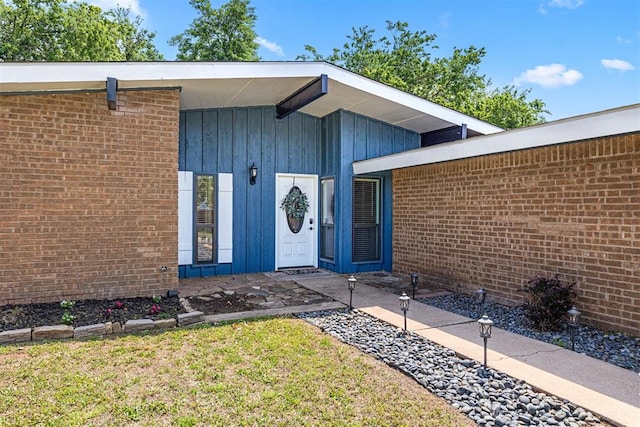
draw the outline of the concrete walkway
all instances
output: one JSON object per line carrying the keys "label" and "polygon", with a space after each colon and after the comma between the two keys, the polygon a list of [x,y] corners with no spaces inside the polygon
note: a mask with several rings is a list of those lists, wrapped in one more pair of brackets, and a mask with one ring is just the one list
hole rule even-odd
{"label": "concrete walkway", "polygon": [[[489,341],[488,365],[515,378],[523,380],[535,388],[558,397],[566,399],[598,415],[603,419],[615,425],[633,427],[640,427],[640,376],[636,373],[560,347],[495,328]],[[479,335],[478,326],[476,321],[411,300],[408,314],[408,329],[432,341],[451,349],[468,358],[483,361],[483,342]],[[353,294],[353,307],[398,327],[403,327],[404,319],[399,309],[398,295],[379,288],[358,283]],[[304,287],[332,298],[345,304],[349,304],[349,293],[345,276],[323,272],[315,274],[288,276]]]}

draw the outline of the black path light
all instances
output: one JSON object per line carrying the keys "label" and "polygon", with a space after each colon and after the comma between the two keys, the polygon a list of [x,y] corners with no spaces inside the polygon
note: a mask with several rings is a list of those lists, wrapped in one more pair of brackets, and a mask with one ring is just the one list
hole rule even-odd
{"label": "black path light", "polygon": [[484,368],[486,371],[487,365],[487,341],[491,336],[491,332],[494,322],[488,318],[486,314],[482,316],[482,318],[478,320],[480,336],[484,339]]}
{"label": "black path light", "polygon": [[486,297],[487,291],[483,288],[481,288],[476,291],[476,298],[479,305],[477,314],[478,318],[480,317],[484,308]]}
{"label": "black path light", "polygon": [[355,288],[357,280],[352,274],[347,280],[348,280],[348,288],[350,292],[349,309],[349,310],[353,310],[352,301],[353,292]]}
{"label": "black path light", "polygon": [[401,296],[399,298],[400,304],[400,308],[404,315],[404,331],[406,335],[407,329],[407,312],[409,308],[410,299],[404,291]]}
{"label": "black path light", "polygon": [[580,323],[581,313],[577,310],[575,306],[567,312],[568,318],[568,324],[571,340],[571,346],[572,351],[575,351],[575,340],[577,329]]}
{"label": "black path light", "polygon": [[416,300],[415,299],[415,297],[416,289],[418,285],[418,274],[414,272],[414,273],[411,274],[411,283],[413,291],[412,295],[412,299]]}

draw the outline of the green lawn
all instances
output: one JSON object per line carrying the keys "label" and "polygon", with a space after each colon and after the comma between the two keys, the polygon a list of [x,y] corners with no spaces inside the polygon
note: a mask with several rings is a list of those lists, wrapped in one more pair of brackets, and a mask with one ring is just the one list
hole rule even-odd
{"label": "green lawn", "polygon": [[396,425],[419,426],[470,426],[474,424],[409,378],[349,346],[325,335],[314,327],[296,319],[280,318],[207,327],[176,330],[143,336],[130,336],[94,341],[69,341],[0,347],[0,425],[37,425],[58,426],[89,425],[191,426],[200,425],[236,426],[277,426],[350,425],[387,426]]}

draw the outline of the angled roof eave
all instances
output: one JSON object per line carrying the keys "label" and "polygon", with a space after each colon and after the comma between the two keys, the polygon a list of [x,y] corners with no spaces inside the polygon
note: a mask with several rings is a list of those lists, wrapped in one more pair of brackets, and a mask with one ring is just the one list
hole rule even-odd
{"label": "angled roof eave", "polygon": [[640,103],[614,109],[578,116],[523,128],[516,129],[495,134],[479,136],[471,139],[450,142],[428,147],[420,148],[391,155],[356,162],[352,164],[354,174],[360,174],[390,170],[500,153],[602,137],[636,132],[640,132]]}
{"label": "angled roof eave", "polygon": [[329,94],[304,107],[301,112],[320,117],[339,109],[344,109],[420,133],[458,125],[466,124],[468,129],[481,134],[488,134],[503,131],[498,127],[348,71],[325,62],[113,62],[53,63],[41,62],[0,64],[0,94],[39,92],[53,92],[91,90],[104,90],[107,76],[118,80],[118,89],[181,87],[181,109],[198,109],[243,106],[274,105],[313,79],[325,73],[329,78]]}

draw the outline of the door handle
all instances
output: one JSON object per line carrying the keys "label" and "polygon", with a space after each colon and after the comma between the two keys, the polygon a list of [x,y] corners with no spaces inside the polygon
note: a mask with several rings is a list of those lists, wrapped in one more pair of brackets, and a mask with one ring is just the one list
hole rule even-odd
{"label": "door handle", "polygon": [[313,222],[313,218],[310,218],[309,221],[309,222],[312,226]]}

